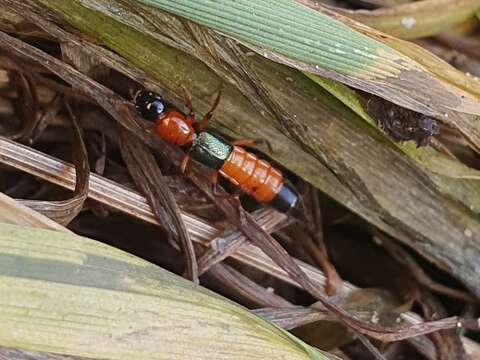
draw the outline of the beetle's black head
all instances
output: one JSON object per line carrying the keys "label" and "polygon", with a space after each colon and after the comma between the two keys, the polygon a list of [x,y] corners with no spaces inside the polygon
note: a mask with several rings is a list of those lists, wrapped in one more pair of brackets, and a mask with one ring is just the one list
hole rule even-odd
{"label": "beetle's black head", "polygon": [[134,100],[136,109],[146,120],[151,121],[155,121],[158,117],[162,115],[165,110],[165,104],[162,98],[158,94],[148,91],[142,90],[137,93]]}

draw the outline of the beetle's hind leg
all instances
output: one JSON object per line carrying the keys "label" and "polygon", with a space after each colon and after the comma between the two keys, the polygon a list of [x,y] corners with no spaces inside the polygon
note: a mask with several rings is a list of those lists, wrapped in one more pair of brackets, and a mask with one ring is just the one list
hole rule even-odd
{"label": "beetle's hind leg", "polygon": [[204,130],[208,122],[211,118],[220,101],[221,96],[222,92],[223,91],[219,90],[216,97],[211,109],[207,112],[199,123],[195,125],[196,131],[199,132]]}
{"label": "beetle's hind leg", "polygon": [[189,155],[185,155],[185,156],[182,160],[180,165],[180,169],[182,174],[185,173],[186,169],[187,166],[189,161],[190,161],[190,157]]}

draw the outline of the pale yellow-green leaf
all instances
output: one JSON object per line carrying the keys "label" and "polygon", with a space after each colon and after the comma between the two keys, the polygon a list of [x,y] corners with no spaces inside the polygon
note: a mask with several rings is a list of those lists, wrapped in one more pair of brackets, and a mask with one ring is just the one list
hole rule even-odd
{"label": "pale yellow-green leaf", "polygon": [[77,236],[53,231],[0,224],[0,346],[36,351],[42,351],[104,359],[327,359],[322,354],[275,326],[257,317],[238,305],[142,260],[101,243]]}
{"label": "pale yellow-green leaf", "polygon": [[364,120],[371,125],[376,126],[375,120],[370,117],[363,107],[360,101],[353,90],[344,85],[340,83],[308,73],[305,73],[305,75],[329,92],[347,106]]}
{"label": "pale yellow-green leaf", "polygon": [[406,39],[411,39],[431,36],[447,30],[454,26],[472,18],[480,7],[480,0],[424,0],[422,1],[414,1],[405,4],[401,4],[387,8],[381,8],[373,10],[346,10],[339,8],[335,8],[335,10],[362,23],[393,36]]}

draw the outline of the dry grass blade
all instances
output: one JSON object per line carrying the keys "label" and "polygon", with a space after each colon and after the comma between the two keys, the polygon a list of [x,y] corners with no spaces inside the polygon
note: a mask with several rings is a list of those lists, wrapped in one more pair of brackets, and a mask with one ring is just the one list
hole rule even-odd
{"label": "dry grass blade", "polygon": [[18,201],[24,205],[37,212],[45,216],[62,225],[66,226],[76,217],[83,207],[85,199],[81,198],[74,197],[67,200],[44,201],[40,200],[29,200],[19,199]]}
{"label": "dry grass blade", "polygon": [[380,351],[371,343],[369,339],[362,335],[361,335],[358,337],[361,343],[366,347],[376,360],[386,360],[386,359]]}
{"label": "dry grass blade", "polygon": [[[65,162],[58,160],[27,147],[0,137],[0,159],[3,164],[10,166],[23,171],[70,190],[74,189],[76,181],[75,167]],[[149,205],[147,200],[140,194],[124,186],[119,185],[114,182],[96,174],[91,174],[88,197],[93,199],[111,207],[119,211],[129,214],[144,221],[154,224],[161,225]],[[219,230],[196,218],[190,215],[183,213],[184,220],[198,242],[200,238],[206,243],[217,234]]]}
{"label": "dry grass blade", "polygon": [[16,225],[29,226],[65,232],[70,234],[69,230],[48,218],[17,201],[2,193],[0,193],[0,222]]}
{"label": "dry grass blade", "polygon": [[[308,289],[313,294],[318,297],[322,297],[322,294],[318,292],[318,289],[314,289],[311,287],[311,283],[310,279],[306,278],[299,270],[291,260],[286,253],[282,251],[275,242],[273,242],[271,238],[259,228],[257,224],[249,219],[249,215],[241,212],[239,214],[243,214],[245,221],[238,221],[238,213],[235,208],[235,204],[231,202],[220,202],[223,204],[219,204],[219,207],[227,210],[229,221],[231,225],[238,226],[243,232],[251,237],[258,244],[265,250],[269,253],[273,260],[280,264],[283,268],[287,269],[288,272],[296,281],[301,283],[303,287]],[[343,159],[345,159],[345,155],[349,156],[349,151],[345,154],[330,154],[327,149],[326,156],[318,155],[320,149],[314,145],[315,141],[312,141],[312,143],[306,145],[312,147],[308,149],[310,152],[321,157],[321,160],[328,163],[330,167],[332,160],[335,161],[342,159],[339,164],[334,164],[338,166],[332,166],[332,173],[336,173],[337,176],[342,177],[340,174],[343,172],[345,174],[349,172],[349,170],[353,170],[352,172],[359,176],[352,180],[352,182],[348,184],[353,190],[353,191],[361,189],[357,194],[362,194],[370,187],[368,186],[373,184],[362,184],[365,174],[359,174],[355,171],[361,171],[361,168],[357,168],[353,162],[349,164],[343,164]],[[103,96],[97,96],[98,101],[116,118],[120,115],[125,114],[127,118],[131,119],[122,123],[122,120],[117,119],[117,121],[121,123],[127,128],[134,129],[134,121],[129,122],[130,120],[134,120],[132,114],[130,114],[131,110],[126,104],[122,104],[121,101],[113,96],[113,98],[110,103],[104,96],[108,94],[94,83],[93,86],[97,86],[93,94],[95,94],[98,90]],[[393,215],[393,219],[384,214],[390,215],[390,213],[387,209],[386,213],[383,208],[385,204],[381,201],[377,201],[376,194],[371,193],[371,194],[367,192],[366,196],[363,197],[369,202],[367,206],[375,207],[376,211],[381,215],[382,222],[384,220],[390,224],[394,224],[397,229],[401,229],[406,224],[411,225],[404,218],[399,221]],[[443,196],[436,196],[440,193],[430,191],[426,195],[422,192],[418,193],[418,187],[414,185],[411,194],[411,195],[416,194],[417,197],[419,193],[422,198],[424,197],[433,202],[425,203],[428,205],[442,203]],[[62,73],[62,70],[66,70],[58,66],[59,64],[53,64],[54,67],[57,66],[57,71],[61,72],[64,78],[69,78],[76,87],[84,88],[87,83],[91,85],[85,78],[84,81],[78,77],[76,78],[72,72],[68,73],[68,71]],[[448,224],[452,224],[448,221],[458,218],[454,216],[456,214],[454,206],[452,213],[443,214],[441,215],[445,215],[440,222],[443,225]],[[205,188],[205,183],[201,183],[204,181],[204,177],[198,176],[198,178],[195,169],[192,174],[187,174],[195,181],[199,187]],[[470,217],[462,212],[461,220],[457,225],[455,220],[453,226],[458,225],[461,227],[461,231],[465,231],[464,225],[469,225],[468,219],[464,222],[464,218]],[[418,180],[427,180],[427,175],[418,173],[414,172],[415,181]],[[425,241],[426,239],[423,238],[424,233],[420,231],[420,234],[416,234],[412,239],[420,239]],[[426,182],[421,182],[422,186],[419,188],[423,189],[422,185],[431,191],[430,184]],[[393,153],[386,151],[385,158],[394,159],[400,162],[399,158],[395,157],[390,158],[387,156]],[[403,173],[410,175],[409,166],[405,166]],[[304,139],[300,137],[302,135],[295,133],[295,128],[292,132],[293,134],[298,136],[302,143]],[[143,139],[147,139],[148,137],[141,134],[141,131],[138,131],[137,134]],[[450,204],[445,204],[441,206],[443,210],[444,207],[450,210]],[[164,155],[170,153],[164,149],[159,151]],[[400,179],[403,179],[401,171],[398,171]],[[315,131],[312,131],[313,135],[317,133],[318,128],[315,128]],[[447,258],[448,261],[455,257],[454,255]],[[475,239],[470,239],[473,244],[476,240],[476,236]],[[417,226],[416,228],[417,222],[414,227],[416,232],[418,230]],[[103,29],[95,29],[102,33]],[[145,141],[151,145],[154,143],[149,141]],[[364,326],[364,324],[357,323],[358,326]],[[336,311],[339,309],[335,309],[332,306],[332,309]],[[339,150],[338,149],[335,144],[335,150]],[[472,234],[471,229],[469,229],[469,233]],[[322,142],[322,146],[327,148]],[[452,266],[449,262],[447,266]],[[178,159],[175,157],[174,162]],[[364,145],[368,146],[368,142]],[[338,148],[342,148],[341,144]],[[368,198],[369,194],[372,198]],[[429,237],[433,234],[429,233]],[[47,65],[52,66],[52,63]],[[354,321],[354,319],[347,319],[350,320]],[[454,231],[458,230],[456,227]],[[426,331],[424,329],[419,331]],[[84,90],[88,93],[87,89]],[[415,331],[419,330],[418,327]],[[38,53],[36,56],[40,56]],[[436,208],[433,205],[432,208]],[[417,236],[421,234],[423,236]],[[471,282],[469,286],[472,286]],[[394,335],[398,337],[398,334]],[[406,163],[401,163],[404,165]],[[425,175],[425,177],[420,176]],[[351,167],[353,164],[353,168]],[[416,177],[418,174],[418,178]],[[406,194],[410,195],[410,193]],[[426,206],[427,208],[430,206]],[[447,221],[443,221],[446,219]],[[444,260],[442,257],[442,261]],[[350,323],[351,325],[354,323]],[[363,187],[361,186],[366,185]],[[330,306],[329,304],[326,305]]]}
{"label": "dry grass blade", "polygon": [[[480,82],[473,78],[468,76],[463,72],[456,69],[446,62],[442,60],[417,44],[390,36],[357,22],[350,20],[349,25],[356,30],[393,48],[397,51],[411,58],[437,77],[441,81],[472,92],[476,94],[480,94]],[[476,120],[477,116],[452,112],[447,112],[438,117],[451,126],[459,130],[465,138],[469,140],[477,151],[480,151],[480,129]],[[418,83],[420,86],[422,79],[418,78]]]}
{"label": "dry grass blade", "polygon": [[143,144],[136,138],[131,137],[131,134],[119,127],[118,131],[121,145],[122,155],[126,163],[130,173],[136,184],[143,192],[160,221],[169,231],[179,243],[180,247],[183,251],[186,259],[186,277],[198,284],[198,268],[194,248],[180,214],[180,210],[172,193],[165,182],[164,178],[154,158],[144,144]]}
{"label": "dry grass blade", "polygon": [[265,308],[254,310],[252,312],[261,317],[274,323],[282,328],[287,330],[302,326],[313,322],[329,320],[331,321],[336,320],[328,315],[326,311],[321,311],[315,308],[315,310],[297,306],[299,307],[279,308]]}
{"label": "dry grass blade", "polygon": [[61,224],[67,224],[74,218],[75,218],[82,209],[88,194],[90,171],[87,152],[83,138],[81,129],[78,123],[78,121],[67,100],[65,103],[72,126],[72,135],[73,141],[72,141],[75,165],[76,173],[76,182],[74,190],[74,196],[69,200],[64,202],[65,208],[63,209],[68,215]]}
{"label": "dry grass blade", "polygon": [[20,109],[19,114],[23,121],[23,126],[16,132],[8,136],[12,139],[25,140],[29,139],[37,121],[38,109],[38,101],[37,88],[34,79],[24,74],[24,73],[20,71],[18,72],[14,72],[14,81],[19,89],[19,97],[16,108]]}
{"label": "dry grass blade", "polygon": [[3,360],[92,360],[84,357],[70,356],[66,356],[58,355],[51,353],[26,351],[22,350],[8,348],[4,347],[0,347],[0,359]]}
{"label": "dry grass blade", "polygon": [[[0,140],[0,158],[2,162],[67,188],[73,188],[75,174],[72,166],[5,139]],[[96,200],[149,222],[158,223],[146,200],[138,194],[101,177],[93,174],[91,178],[90,196]],[[251,245],[247,245],[237,250],[232,256],[236,259],[273,275],[283,280],[298,286],[298,283],[288,276],[284,271],[262,252],[257,248]],[[183,213],[184,220],[193,240],[205,245],[218,233],[218,229],[212,228],[209,224]],[[301,262],[296,261],[302,269],[318,288],[325,286],[325,277],[319,270]],[[470,351],[480,353],[480,348],[475,343],[465,340]],[[405,315],[409,322],[420,324],[418,316],[413,315]],[[343,284],[345,292],[353,289],[352,285]],[[414,327],[421,332],[424,328],[420,326]],[[454,321],[450,326],[456,326],[459,321]]]}
{"label": "dry grass blade", "polygon": [[[261,306],[266,307],[284,308],[294,306],[282,297],[272,292],[257,284],[235,269],[225,264],[217,264],[209,268],[208,274],[212,276],[230,288],[233,288],[240,295],[244,296],[251,301]],[[282,325],[276,324],[285,329]],[[269,320],[266,317],[265,320]]]}
{"label": "dry grass blade", "polygon": [[[253,111],[250,103],[226,83],[222,104],[228,104],[217,109],[216,117],[223,130],[237,137],[249,137],[253,131],[265,138],[275,139],[275,159],[384,231],[413,247],[441,267],[446,267],[474,291],[479,291],[475,255],[460,264],[456,261],[460,246],[446,252],[453,236],[468,244],[473,250],[478,248],[476,217],[450,202],[451,197],[468,202],[474,211],[478,196],[473,183],[445,181],[442,185],[443,178],[426,174],[397,154],[367,126],[359,126],[360,119],[353,116],[325,93],[315,88],[295,71],[260,60],[256,57],[248,57],[276,104],[282,104],[289,110],[288,137],[278,131],[276,121],[269,116],[263,117]],[[179,90],[174,84],[179,81],[196,90],[192,93],[196,105],[205,109],[210,105],[212,93],[216,92],[220,84],[218,78],[209,72],[207,68],[164,45],[125,27],[106,16],[80,8],[75,9],[83,14],[70,21],[145,71],[174,94]],[[212,56],[219,62],[224,53],[223,38],[203,30],[199,46],[179,20],[162,12],[141,7],[138,11],[149,19],[148,23],[139,18],[129,18],[129,25],[164,40],[167,32],[179,42],[182,49],[188,50],[213,67]],[[9,2],[10,6],[29,16],[31,20],[64,41],[80,44],[94,56],[98,56],[109,65],[158,91],[158,85],[145,78],[145,74],[111,52],[78,38],[39,16],[28,5]],[[151,145],[158,148],[159,144],[142,132],[137,132],[138,136]],[[161,151],[175,163],[179,154],[162,147]],[[475,132],[476,122],[469,121],[470,136],[480,139]],[[122,11],[113,13],[102,7],[111,17],[128,12],[128,8],[121,7]],[[430,213],[434,211],[438,215],[434,218],[419,217],[417,213]],[[132,123],[119,119],[128,128],[132,129]],[[144,26],[152,22],[157,32]],[[393,188],[403,195],[399,199],[392,190]],[[429,167],[431,158],[421,160]],[[440,193],[449,194],[440,196],[435,186],[440,186]],[[249,99],[254,97],[250,91],[245,93]],[[88,91],[98,85],[89,83]],[[202,47],[204,40],[212,47]],[[138,53],[151,55],[139,58]],[[384,177],[372,176],[381,172]],[[178,44],[170,39],[169,45]],[[158,34],[158,29],[166,31]],[[202,57],[208,51],[208,57]],[[94,21],[95,27],[89,26]],[[122,35],[121,41],[116,37]],[[418,204],[414,209],[412,203]]]}
{"label": "dry grass blade", "polygon": [[[418,166],[432,175],[431,179],[442,192],[450,192],[452,196],[469,208],[473,210],[480,207],[480,198],[474,195],[478,193],[476,180],[480,179],[480,173],[477,169],[470,167],[459,161],[455,160],[436,151],[429,147],[419,148],[414,144],[410,143],[395,143],[396,147],[417,163]],[[312,79],[341,101],[365,121],[373,126],[376,122],[365,110],[360,99],[356,93],[346,86],[313,76],[311,76]],[[384,113],[387,107],[393,110],[406,111],[405,109],[380,102],[375,105]],[[457,123],[459,129],[464,129],[462,132],[470,127]],[[467,136],[471,138],[476,138],[475,133],[471,132]],[[461,182],[456,182],[455,186],[452,186],[453,179],[457,179]],[[460,189],[464,186],[468,187],[465,191]],[[474,122],[470,123],[475,126]]]}
{"label": "dry grass blade", "polygon": [[313,242],[311,238],[307,233],[303,233],[299,230],[297,234],[292,234],[292,237],[298,241],[311,255],[318,265],[326,275],[328,280],[326,285],[325,292],[330,296],[335,295],[341,286],[341,279],[334,266],[330,262],[327,254],[325,249]]}
{"label": "dry grass blade", "polygon": [[[42,60],[44,65],[66,81],[70,81],[97,100],[99,104],[123,125],[125,114],[129,112],[117,110],[120,105],[117,97],[98,84],[94,84],[92,88],[93,83],[76,71],[62,64],[56,59],[40,51],[11,37],[8,42],[4,42],[9,36],[5,34],[1,35],[4,45],[13,50],[15,54],[22,55],[31,60],[38,61]],[[317,289],[284,249],[279,246],[274,239],[267,234],[246,212],[241,216],[241,220],[235,215],[229,217],[233,224],[239,228],[251,241],[255,243],[269,256],[290,274],[290,276],[318,298],[327,303],[329,302],[324,295]],[[237,214],[234,203],[225,200],[220,202],[218,198],[212,197],[220,208],[227,214]],[[349,313],[332,304],[328,306],[342,318],[354,325],[360,325],[363,323],[350,318]],[[205,184],[198,175],[190,178],[206,193],[210,193],[211,190]],[[171,160],[178,159],[178,153],[172,156]],[[131,123],[127,128],[134,128],[134,123]],[[371,326],[364,324],[366,327],[375,328],[375,326]],[[381,331],[376,331],[382,336]],[[107,97],[107,92],[110,97]]]}
{"label": "dry grass blade", "polygon": [[45,110],[41,115],[36,124],[31,138],[31,142],[34,143],[43,132],[51,121],[57,116],[63,104],[63,97],[61,94],[57,94],[50,102]]}
{"label": "dry grass blade", "polygon": [[322,215],[318,193],[316,189],[308,184],[302,198],[304,203],[306,222],[305,229],[299,229],[297,233],[290,234],[291,238],[298,239],[298,242],[308,251],[319,266],[326,275],[328,280],[325,291],[329,296],[333,296],[341,286],[341,279],[335,268],[331,263],[328,256],[324,241]]}
{"label": "dry grass blade", "polygon": [[[9,198],[4,195],[0,195],[1,201],[1,209],[6,210],[0,212],[0,218],[3,222],[7,222],[20,225],[28,225],[43,228],[69,232],[68,230],[45,217],[26,208],[14,200]],[[299,325],[299,321],[306,322],[313,321],[317,321],[319,316],[317,309],[311,310],[303,308],[299,308],[292,313],[285,309],[279,310],[266,311],[266,318],[273,321],[277,321],[279,326],[295,327]],[[247,285],[246,292],[251,295],[252,285],[258,289],[258,285],[254,284],[239,273],[223,265],[217,265],[210,270],[215,277],[221,281],[228,281],[243,288]],[[283,299],[263,290],[254,294],[260,303],[267,304],[271,306],[290,306]],[[262,258],[263,254],[257,251],[251,251],[250,255],[244,256],[242,249],[239,249],[238,253],[233,255],[240,261],[253,264],[250,260],[257,257],[260,260],[255,262],[256,266],[263,271],[267,269],[261,265],[265,263]],[[208,244],[208,239],[202,237],[206,234],[198,231],[199,227],[193,222],[188,222],[189,230],[193,238],[203,244]],[[420,348],[432,359],[435,357],[430,345],[426,343],[419,338],[415,338],[414,340],[419,343]],[[465,340],[467,351],[473,355],[480,354],[480,348],[475,343]],[[309,275],[313,278],[319,277],[320,282],[319,287],[322,283],[323,275],[310,267]],[[111,196],[119,193],[117,185],[113,184],[109,188],[112,192]],[[271,275],[282,277],[275,269],[274,264],[270,271]],[[95,190],[97,182],[96,175],[93,175],[92,182],[92,189]],[[349,291],[353,288],[347,284],[343,284],[344,288],[343,291]],[[134,204],[137,196],[133,191],[130,198]],[[406,315],[409,321],[418,321],[417,318]],[[18,359],[23,359],[22,352],[14,352],[15,356],[18,353]],[[268,293],[259,300],[258,298],[259,293]],[[156,221],[155,217],[152,213],[150,218],[152,222]],[[49,163],[49,157],[44,157],[45,163]],[[115,199],[111,197],[109,203],[115,203]],[[308,266],[301,265],[305,270],[309,270]],[[203,223],[203,226],[209,228],[209,224]],[[22,148],[18,148],[20,154]],[[210,236],[214,236],[212,231]],[[284,278],[284,280],[289,280],[289,278]]]}
{"label": "dry grass blade", "polygon": [[[230,232],[212,240],[209,244],[209,248],[202,254],[198,261],[199,273],[201,274],[208,270],[212,266],[222,261],[236,252],[241,247],[246,244],[247,239],[237,232],[232,233]],[[268,233],[272,233],[274,229],[287,220],[287,216],[271,209],[263,210],[253,215],[254,220]]]}
{"label": "dry grass blade", "polygon": [[[430,335],[431,340],[436,346],[438,359],[445,360],[468,360],[470,359],[461,343],[460,337],[458,331],[450,330],[446,331],[442,331]],[[420,296],[419,302],[427,318],[432,319],[438,316],[442,316],[446,314],[445,309],[435,297],[427,291],[420,291],[419,298]]]}
{"label": "dry grass blade", "polygon": [[469,294],[465,292],[448,287],[437,282],[431,279],[425,272],[416,262],[412,256],[404,249],[393,241],[384,237],[376,238],[382,245],[398,263],[406,267],[411,273],[417,282],[427,288],[440,294],[443,294],[452,298],[459,299],[468,302],[474,302],[477,300]]}
{"label": "dry grass blade", "polygon": [[[23,204],[54,220],[61,225],[68,225],[81,211],[87,198],[90,172],[86,148],[83,140],[83,136],[77,120],[68,102],[65,102],[69,114],[69,118],[71,122],[72,144],[72,149],[77,177],[72,197],[65,200],[50,201],[30,200],[20,200]],[[32,135],[32,131],[28,131],[29,136]],[[58,101],[54,100],[55,104]]]}

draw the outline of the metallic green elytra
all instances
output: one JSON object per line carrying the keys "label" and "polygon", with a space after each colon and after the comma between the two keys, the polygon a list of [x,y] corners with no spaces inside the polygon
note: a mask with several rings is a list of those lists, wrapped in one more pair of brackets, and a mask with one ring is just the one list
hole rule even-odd
{"label": "metallic green elytra", "polygon": [[192,158],[208,167],[212,168],[216,170],[220,169],[232,151],[233,147],[222,139],[207,132],[201,132],[194,141],[189,152]]}

